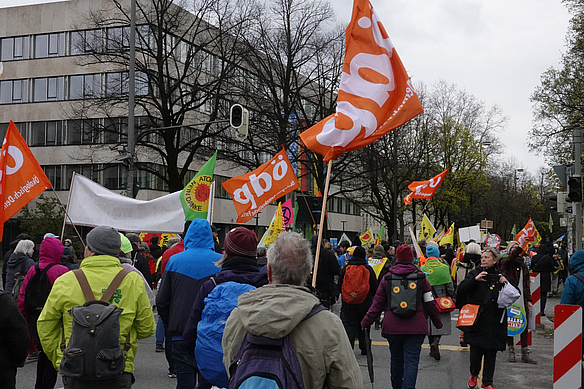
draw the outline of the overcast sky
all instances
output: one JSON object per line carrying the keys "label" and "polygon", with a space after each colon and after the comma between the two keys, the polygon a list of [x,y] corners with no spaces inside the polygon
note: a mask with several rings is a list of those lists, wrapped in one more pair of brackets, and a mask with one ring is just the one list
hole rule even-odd
{"label": "overcast sky", "polygon": [[[503,157],[507,159],[514,156],[520,166],[534,173],[544,164],[543,157],[534,155],[528,151],[526,143],[527,134],[532,124],[532,105],[528,99],[539,83],[541,74],[550,67],[558,67],[561,52],[565,51],[565,37],[570,16],[559,0],[370,0],[386,29],[409,74],[415,82],[422,82],[430,86],[441,78],[485,102],[488,108],[496,104],[502,108],[503,114],[509,118],[506,129],[498,135],[507,146]],[[339,21],[343,24],[349,23],[353,0],[331,0]],[[0,7],[46,2],[42,0],[0,0]]]}

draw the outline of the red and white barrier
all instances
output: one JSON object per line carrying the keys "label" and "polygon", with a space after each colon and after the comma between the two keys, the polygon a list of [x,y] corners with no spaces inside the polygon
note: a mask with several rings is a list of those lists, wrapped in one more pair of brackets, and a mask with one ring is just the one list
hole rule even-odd
{"label": "red and white barrier", "polygon": [[577,305],[562,305],[560,304],[555,306],[554,313],[554,352],[553,375],[553,389],[581,389],[582,360],[582,308]]}
{"label": "red and white barrier", "polygon": [[540,273],[530,273],[530,287],[532,298],[532,308],[535,315],[535,324],[541,324],[541,304],[540,300],[541,298],[540,277]]}

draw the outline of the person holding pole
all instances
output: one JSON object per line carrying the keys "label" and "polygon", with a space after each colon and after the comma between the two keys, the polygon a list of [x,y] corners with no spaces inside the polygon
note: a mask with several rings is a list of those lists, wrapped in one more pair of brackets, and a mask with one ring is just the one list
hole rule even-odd
{"label": "person holding pole", "polygon": [[[325,250],[321,239],[320,246],[320,257],[317,266],[315,258],[315,271],[317,271],[316,282],[316,288],[320,295],[319,298],[324,306],[330,309],[335,302],[336,291],[335,280],[335,276],[339,275],[341,268],[338,261],[333,253],[329,250]],[[311,242],[311,251],[314,257],[316,258],[318,235],[313,235]]]}

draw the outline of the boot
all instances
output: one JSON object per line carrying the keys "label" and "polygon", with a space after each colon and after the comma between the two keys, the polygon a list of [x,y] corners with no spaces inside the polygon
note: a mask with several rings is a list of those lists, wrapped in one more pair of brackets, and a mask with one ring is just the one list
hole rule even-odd
{"label": "boot", "polygon": [[514,346],[509,346],[508,349],[508,361],[511,362],[516,362],[516,357],[514,349]]}
{"label": "boot", "polygon": [[439,342],[438,340],[434,340],[431,344],[430,347],[431,351],[430,352],[430,356],[439,361],[441,358],[439,350]]}
{"label": "boot", "polygon": [[531,355],[530,350],[526,347],[527,348],[522,348],[521,353],[522,351],[522,362],[532,364],[537,364],[537,361],[532,358]]}

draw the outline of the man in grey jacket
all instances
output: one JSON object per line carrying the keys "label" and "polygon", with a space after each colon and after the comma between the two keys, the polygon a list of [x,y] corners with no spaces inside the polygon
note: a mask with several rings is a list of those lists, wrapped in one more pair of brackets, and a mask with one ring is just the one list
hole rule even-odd
{"label": "man in grey jacket", "polygon": [[307,319],[303,320],[320,301],[304,285],[313,266],[309,243],[299,234],[292,232],[286,232],[279,235],[275,243],[270,246],[267,253],[267,271],[269,284],[240,296],[238,307],[231,314],[226,324],[222,343],[224,354],[223,362],[229,373],[229,367],[246,333],[276,339],[289,334],[298,357],[304,383],[306,389],[319,388],[363,388],[363,380],[360,369],[340,319],[330,311],[322,311]]}

